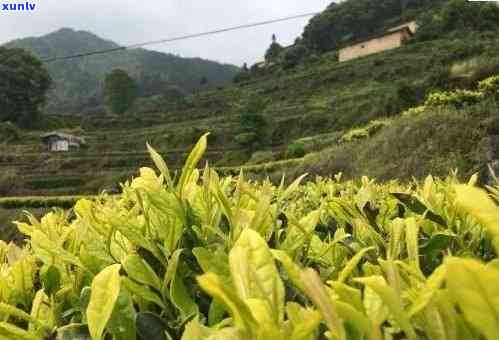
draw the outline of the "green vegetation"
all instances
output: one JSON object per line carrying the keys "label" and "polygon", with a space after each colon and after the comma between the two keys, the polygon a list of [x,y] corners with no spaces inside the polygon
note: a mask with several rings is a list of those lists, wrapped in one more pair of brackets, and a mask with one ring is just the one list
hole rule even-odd
{"label": "green vegetation", "polygon": [[305,146],[302,142],[295,142],[287,146],[287,157],[290,158],[297,158],[304,157],[306,153]]}
{"label": "green vegetation", "polygon": [[478,91],[462,90],[455,90],[457,91],[437,92],[433,93],[429,95],[424,105],[430,107],[447,106],[451,105],[458,108],[463,106],[468,105],[474,104],[480,102],[484,97],[484,93]]}
{"label": "green vegetation", "polygon": [[424,0],[403,1],[397,0],[347,0],[338,4],[333,2],[329,6],[325,11],[312,19],[305,29],[303,36],[304,45],[313,50],[316,50],[321,52],[330,51],[349,44],[353,41],[365,38],[374,34],[382,32],[386,28],[390,26],[394,26],[402,21],[406,21],[414,18],[416,14],[423,10],[428,10],[428,7],[438,5],[446,0],[436,0],[432,1]]}
{"label": "green vegetation", "polygon": [[283,51],[283,47],[278,43],[275,34],[272,37],[272,42],[265,54],[265,61],[268,63],[276,62],[279,58],[282,51]]}
{"label": "green vegetation", "polygon": [[[125,71],[136,80],[140,97],[146,97],[162,95],[168,86],[178,86],[189,94],[200,88],[200,78],[204,75],[210,80],[208,88],[220,86],[229,83],[238,71],[237,67],[197,58],[182,58],[174,55],[141,49],[118,51],[111,54],[92,56],[92,63],[84,59],[65,60],[52,62],[47,64],[47,69],[53,80],[53,88],[49,93],[47,104],[45,112],[49,114],[59,113],[64,114],[97,114],[101,115],[106,112],[103,91],[103,83],[106,76],[112,69],[121,69]],[[22,48],[41,58],[79,54],[97,50],[103,50],[119,48],[118,44],[103,39],[89,32],[72,30],[65,28],[41,37],[16,40],[4,45],[9,48]]]}
{"label": "green vegetation", "polygon": [[499,21],[499,8],[493,3],[486,3],[479,5],[469,1],[463,0],[450,0],[443,3],[433,11],[425,11],[417,18],[421,29],[417,33],[417,38],[421,40],[432,39],[448,34],[458,35],[472,31],[490,31],[494,32],[497,28],[497,24]]}
{"label": "green vegetation", "polygon": [[0,122],[0,143],[3,143],[7,144],[7,143],[19,141],[21,134],[21,133],[18,127],[11,122]]}
{"label": "green vegetation", "polygon": [[444,174],[450,169],[459,169],[461,177],[471,176],[474,172],[479,172],[485,177],[488,172],[484,141],[491,131],[497,131],[497,122],[499,118],[499,106],[494,94],[497,75],[479,82],[477,90],[467,91],[460,90],[431,93],[425,101],[425,105],[414,107],[391,119],[375,120],[362,127],[352,129],[346,132],[300,139],[296,143],[302,144],[309,152],[306,157],[289,162],[272,161],[259,165],[242,168],[261,179],[269,175],[276,182],[285,173],[292,178],[305,171],[316,175],[327,176],[340,171],[348,177],[356,177],[365,174],[378,178],[389,180],[395,178],[402,179],[419,178],[430,172]]}
{"label": "green vegetation", "polygon": [[[242,165],[251,167],[251,176],[269,176],[277,183],[285,172],[288,179],[305,172],[324,175],[342,171],[348,179],[366,174],[383,179],[397,178],[403,182],[429,173],[444,177],[450,168],[456,168],[463,177],[486,168],[484,143],[498,111],[493,79],[488,90],[480,90],[478,83],[490,76],[499,74],[499,45],[493,27],[489,25],[483,29],[477,26],[466,32],[445,32],[434,40],[416,39],[398,49],[342,63],[337,62],[337,49],[324,53],[310,47],[305,36],[293,46],[284,50],[277,61],[261,67],[243,67],[240,81],[233,86],[221,87],[213,84],[216,78],[206,72],[198,72],[195,78],[196,87],[203,76],[210,80],[204,91],[193,93],[182,86],[159,85],[151,78],[143,86],[139,75],[122,66],[138,83],[140,96],[126,115],[44,116],[37,131],[19,131],[19,137],[0,144],[0,169],[7,179],[16,176],[15,186],[0,178],[3,194],[10,196],[96,194],[101,191],[120,192],[116,183],[137,175],[136,168],[152,165],[143,146],[148,142],[164,155],[174,172],[180,170],[189,149],[204,132],[211,131],[210,142],[213,147],[204,157],[213,167],[232,169]],[[403,2],[403,17],[390,17],[400,9],[396,3],[364,1],[347,1],[333,6],[321,16],[326,24],[329,16],[340,10],[347,14],[363,11],[367,16],[357,19],[380,30],[405,20],[416,18],[423,12],[437,14],[447,6],[453,6],[459,3],[414,1]],[[63,128],[75,129],[87,138],[88,148],[66,154],[49,154],[39,143],[40,132]],[[342,24],[363,27],[353,16],[344,16]],[[496,11],[485,4],[473,3],[476,7],[493,16]],[[378,18],[376,4],[391,8]],[[58,32],[74,34],[91,39],[81,32]],[[101,83],[106,74],[115,67],[107,67],[101,78]],[[297,153],[287,151],[296,145],[300,146]],[[121,51],[112,58],[120,59]]]}
{"label": "green vegetation", "polygon": [[348,143],[360,139],[367,138],[373,135],[381,129],[386,126],[390,125],[391,121],[389,120],[375,120],[370,122],[365,127],[353,129],[344,134],[339,140],[340,143]]}
{"label": "green vegetation", "polygon": [[105,77],[104,94],[107,104],[113,113],[118,114],[122,114],[131,108],[137,96],[137,86],[134,80],[129,76],[127,72],[119,69],[115,69]]}
{"label": "green vegetation", "polygon": [[[403,181],[433,173],[437,176],[445,176],[450,168],[457,168],[463,177],[484,168],[482,139],[487,136],[486,128],[498,112],[497,105],[490,99],[460,108],[418,108],[419,112],[427,112],[420,116],[399,118],[404,111],[423,104],[430,93],[459,89],[477,91],[479,81],[499,72],[497,60],[499,49],[496,38],[485,35],[470,34],[456,39],[445,39],[411,44],[395,50],[339,64],[331,54],[323,54],[312,64],[276,75],[271,74],[236,86],[187,95],[183,104],[176,104],[159,96],[157,101],[137,101],[129,114],[120,117],[50,116],[43,123],[47,130],[66,128],[79,129],[76,134],[86,136],[88,148],[66,154],[48,153],[40,143],[38,131],[19,131],[20,138],[7,144],[0,143],[0,171],[18,175],[15,186],[3,193],[10,196],[96,194],[102,190],[119,191],[115,183],[137,175],[136,168],[152,165],[143,146],[147,142],[158,148],[175,171],[180,169],[188,149],[204,132],[211,131],[210,140],[212,147],[205,157],[214,167],[235,167],[249,162],[258,169],[276,169],[270,173],[266,170],[262,174],[270,174],[277,182],[285,172],[288,178],[307,172],[324,175],[342,171],[349,178],[365,174],[383,179],[398,178]],[[339,144],[339,140],[353,130],[364,129],[373,121],[395,119],[395,125],[380,129],[367,138]],[[308,160],[285,167],[280,163],[285,160],[287,147],[296,142],[303,142]],[[49,182],[53,179],[78,179],[82,185],[42,189],[34,189],[30,182]],[[255,164],[251,151],[271,153],[271,158],[260,158],[259,163],[278,162],[279,166]],[[265,103],[262,110],[247,110],[250,100],[255,98]],[[249,135],[250,147],[239,143],[243,131],[258,133],[262,136]],[[451,74],[451,69],[467,64],[465,73]],[[248,115],[248,126],[243,128],[242,115],[246,113],[258,116]],[[257,122],[264,122],[265,129],[259,129]],[[417,142],[408,142],[404,138],[414,138]],[[416,91],[417,97],[407,96]],[[450,131],[448,136],[440,131]]]}
{"label": "green vegetation", "polygon": [[288,186],[245,181],[244,177],[220,177],[208,166],[201,171],[196,168],[207,146],[206,134],[192,150],[179,176],[174,179],[164,160],[154,149],[147,147],[159,172],[143,167],[138,178],[124,184],[123,195],[79,200],[71,211],[54,210],[40,219],[28,214],[29,221],[15,223],[29,245],[23,248],[0,241],[0,308],[2,315],[0,334],[7,339],[150,339],[323,339],[458,339],[494,340],[499,331],[495,319],[499,318],[498,293],[490,283],[499,280],[496,255],[499,248],[499,208],[493,201],[499,199],[499,187],[489,187],[487,191],[476,188],[476,174],[464,185],[453,175],[442,181],[429,176],[423,181],[403,185],[395,181],[379,184],[366,177],[356,181],[343,181],[339,175],[302,184],[303,176]]}
{"label": "green vegetation", "polygon": [[263,113],[268,104],[266,101],[256,96],[251,96],[241,108],[239,134],[235,137],[235,141],[252,152],[268,144],[269,134],[269,125]]}
{"label": "green vegetation", "polygon": [[[37,120],[41,109],[45,102],[46,98],[46,94],[51,84],[51,78],[39,60],[27,52],[21,49],[10,49],[0,46],[0,122],[10,121],[22,126],[27,127],[33,126]],[[3,134],[8,126],[3,125],[1,133]]]}
{"label": "green vegetation", "polygon": [[486,95],[492,96],[499,100],[499,76],[494,76],[496,77],[490,77],[480,82],[478,87],[479,91]]}
{"label": "green vegetation", "polygon": [[0,198],[0,207],[6,209],[18,209],[51,208],[55,207],[68,209],[73,207],[76,202],[81,199],[91,197],[89,196],[56,196],[52,197],[46,196],[47,197],[39,196],[34,196],[32,197],[10,197]]}

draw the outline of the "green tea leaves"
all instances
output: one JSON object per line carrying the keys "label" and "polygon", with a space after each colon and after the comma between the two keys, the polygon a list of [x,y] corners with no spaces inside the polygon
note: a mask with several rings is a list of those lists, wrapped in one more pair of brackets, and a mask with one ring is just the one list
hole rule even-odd
{"label": "green tea leaves", "polygon": [[456,193],[456,202],[458,206],[473,216],[488,229],[494,240],[496,250],[499,250],[499,208],[487,194],[485,191],[468,185],[460,185],[455,187]]}
{"label": "green tea leaves", "polygon": [[123,263],[123,266],[127,273],[129,277],[136,281],[149,286],[157,290],[161,290],[161,282],[160,280],[154,271],[145,260],[144,260],[139,256],[134,254],[127,256]]}
{"label": "green tea leaves", "polygon": [[488,267],[474,260],[453,258],[449,258],[446,262],[448,291],[462,310],[467,320],[484,334],[488,340],[496,339],[499,332],[499,285],[495,284],[499,281],[499,270],[493,267]]}
{"label": "green tea leaves", "polygon": [[146,145],[151,158],[167,182],[170,187],[174,184],[171,177],[170,172],[164,160],[158,152],[147,143]]}
{"label": "green tea leaves", "polygon": [[92,282],[90,301],[86,312],[90,333],[93,340],[99,340],[101,339],[107,324],[111,316],[120,292],[120,278],[119,271],[122,265],[116,264],[108,267],[95,276]]}
{"label": "green tea leaves", "polygon": [[278,273],[271,253],[264,239],[256,232],[250,229],[245,229],[229,255],[229,259],[230,269],[235,287],[239,296],[243,299],[260,299],[266,301],[276,323],[282,322],[284,315],[284,287]]}

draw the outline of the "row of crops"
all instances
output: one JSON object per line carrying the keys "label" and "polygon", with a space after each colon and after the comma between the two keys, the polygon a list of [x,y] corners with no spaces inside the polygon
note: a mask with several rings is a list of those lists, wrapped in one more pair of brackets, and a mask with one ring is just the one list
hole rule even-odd
{"label": "row of crops", "polygon": [[79,199],[86,198],[85,196],[25,196],[23,197],[12,197],[0,198],[0,208],[9,209],[19,209],[26,208],[30,209],[43,208],[57,207],[64,208],[68,209],[73,207]]}
{"label": "row of crops", "polygon": [[340,175],[302,183],[303,176],[288,186],[246,181],[243,175],[221,178],[209,167],[200,172],[196,167],[206,148],[206,135],[193,149],[180,175],[173,179],[163,159],[152,148],[148,148],[159,171],[142,167],[139,176],[123,186],[123,195],[79,200],[71,211],[55,210],[39,220],[28,214],[29,223],[17,223],[19,231],[28,237],[24,248],[0,241],[0,339],[114,339],[118,340],[213,339],[333,339],[337,340],[426,339],[458,340],[499,338],[499,262],[496,255],[499,244],[498,188],[478,189],[475,176],[466,184],[459,184],[454,173],[444,180],[428,177],[424,182],[405,185],[394,182],[379,184],[367,178],[356,181],[343,181]]}

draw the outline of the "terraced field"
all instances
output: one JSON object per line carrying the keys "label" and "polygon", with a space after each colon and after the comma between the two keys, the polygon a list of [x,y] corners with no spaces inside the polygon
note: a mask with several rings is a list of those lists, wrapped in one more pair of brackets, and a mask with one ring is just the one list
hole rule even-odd
{"label": "terraced field", "polygon": [[[152,165],[146,149],[147,142],[156,148],[174,171],[179,168],[193,144],[204,132],[211,132],[209,139],[210,148],[203,158],[213,166],[231,172],[252,159],[249,169],[278,169],[279,176],[287,165],[296,166],[296,161],[288,161],[286,151],[289,145],[297,141],[305,145],[307,153],[316,152],[333,147],[342,133],[367,124],[374,119],[396,116],[405,109],[424,99],[427,92],[441,87],[468,86],[475,81],[470,75],[450,74],[454,66],[473,61],[478,68],[475,73],[499,73],[499,47],[495,38],[471,36],[458,39],[410,44],[399,49],[343,63],[337,63],[332,54],[326,54],[293,70],[272,69],[265,75],[248,82],[194,95],[185,108],[161,107],[151,113],[133,113],[120,117],[105,114],[81,117],[53,116],[54,128],[66,128],[86,137],[87,147],[76,152],[64,153],[48,153],[38,139],[44,131],[23,132],[20,140],[0,145],[0,171],[15,178],[15,185],[3,195],[37,195],[94,194],[102,190],[115,191],[118,183],[133,176],[139,167]],[[250,152],[234,142],[239,130],[239,118],[245,99],[259,95],[268,102],[264,114],[271,128],[271,135],[263,152],[269,153],[276,165],[257,167]],[[409,88],[409,98],[400,91]],[[348,171],[338,166],[335,170]]]}

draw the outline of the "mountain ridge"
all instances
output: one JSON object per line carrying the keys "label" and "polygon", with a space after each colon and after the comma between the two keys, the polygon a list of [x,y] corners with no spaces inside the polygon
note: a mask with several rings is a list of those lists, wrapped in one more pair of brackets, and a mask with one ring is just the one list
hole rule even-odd
{"label": "mountain ridge", "polygon": [[[45,64],[54,81],[54,87],[49,93],[47,106],[45,110],[48,113],[101,113],[105,111],[103,96],[103,81],[106,75],[116,68],[124,69],[137,81],[141,96],[147,96],[160,95],[169,86],[178,86],[188,93],[195,91],[203,87],[200,83],[201,77],[206,77],[209,81],[208,88],[222,86],[230,82],[239,69],[233,65],[220,63],[200,58],[184,58],[170,53],[166,53],[139,48],[139,49],[116,51],[111,53],[91,56],[75,59],[54,61]],[[63,28],[39,37],[30,37],[14,40],[3,45],[10,48],[23,48],[29,51],[39,58],[51,58],[116,48],[121,46],[111,40],[103,39],[93,32],[68,28]]]}

